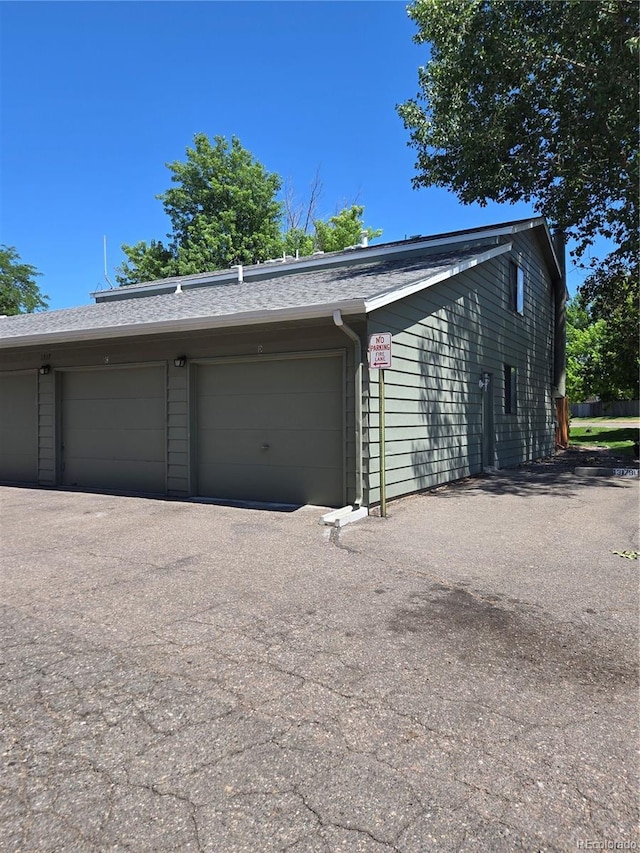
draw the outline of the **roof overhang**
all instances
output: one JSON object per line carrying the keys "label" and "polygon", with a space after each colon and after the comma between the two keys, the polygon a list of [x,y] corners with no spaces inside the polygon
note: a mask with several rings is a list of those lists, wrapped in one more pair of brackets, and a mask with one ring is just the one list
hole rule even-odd
{"label": "roof overhang", "polygon": [[360,299],[320,305],[258,311],[238,312],[228,315],[214,315],[183,319],[98,327],[88,329],[60,330],[4,338],[0,338],[0,348],[12,348],[122,338],[163,334],[182,333],[205,330],[282,323],[294,321],[332,318],[333,311],[337,309],[346,314],[362,314],[366,311],[364,300]]}
{"label": "roof overhang", "polygon": [[[345,316],[364,315],[423,290],[508,252],[512,250],[512,242],[505,242],[429,276],[379,294],[369,299],[359,298],[308,305],[283,308],[210,315],[189,318],[102,326],[83,329],[60,330],[0,338],[0,349],[21,348],[25,347],[166,334],[176,334],[207,330],[237,328],[245,326],[278,324],[306,320],[332,319],[334,311],[338,310]],[[508,233],[515,234],[527,228],[543,227],[550,258],[556,267],[557,277],[561,276],[559,264],[552,245],[551,236],[544,220],[538,219],[506,226],[499,230],[503,236]]]}

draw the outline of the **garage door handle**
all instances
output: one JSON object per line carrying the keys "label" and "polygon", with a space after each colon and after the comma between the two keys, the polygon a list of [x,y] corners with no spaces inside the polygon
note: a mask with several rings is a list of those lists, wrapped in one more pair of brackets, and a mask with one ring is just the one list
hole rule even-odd
{"label": "garage door handle", "polygon": [[270,444],[263,444],[261,447],[262,450],[268,450],[270,446],[268,445]]}

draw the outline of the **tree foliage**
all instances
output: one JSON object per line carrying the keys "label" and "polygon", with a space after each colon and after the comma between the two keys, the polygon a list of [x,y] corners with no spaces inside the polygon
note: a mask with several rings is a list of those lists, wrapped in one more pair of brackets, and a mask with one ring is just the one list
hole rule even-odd
{"label": "tree foliage", "polygon": [[640,327],[640,280],[637,263],[629,269],[620,262],[603,269],[596,270],[579,291],[579,301],[593,324],[602,324],[600,351],[602,355],[602,370],[599,383],[595,391],[603,400],[636,399],[640,397],[639,379],[640,375],[640,363],[638,334]]}
{"label": "tree foliage", "polygon": [[[408,9],[419,30],[414,41],[430,45],[430,61],[419,70],[419,96],[398,107],[417,154],[415,187],[434,185],[451,188],[464,203],[531,201],[537,210],[576,241],[578,256],[600,235],[612,240],[618,246],[599,269],[629,268],[638,252],[638,42],[640,7],[635,0],[519,0],[417,0]],[[607,283],[601,274],[599,285]]]}
{"label": "tree foliage", "polygon": [[604,295],[600,291],[592,302],[588,302],[583,292],[571,300],[567,309],[567,396],[574,401],[582,401],[595,396],[604,401],[639,398],[640,360],[638,346],[638,330],[640,321],[637,283],[625,273],[618,282],[617,288],[605,288]]}
{"label": "tree foliage", "polygon": [[174,186],[158,196],[172,225],[167,246],[160,241],[122,246],[128,260],[121,267],[117,277],[120,284],[128,284],[176,275],[184,275],[228,267],[234,264],[249,264],[276,255],[280,248],[280,234],[281,204],[274,198],[281,186],[281,179],[274,173],[269,173],[234,136],[230,144],[224,137],[215,136],[213,144],[204,133],[194,136],[193,147],[188,147],[186,160],[167,163]]}
{"label": "tree foliage", "polygon": [[235,264],[251,264],[285,255],[304,256],[317,251],[336,251],[359,242],[365,230],[371,239],[382,232],[363,227],[363,206],[353,205],[325,221],[317,217],[316,212],[321,190],[321,181],[317,173],[311,185],[308,204],[296,202],[292,187],[285,188],[284,204],[276,198],[283,184],[279,175],[268,172],[233,136],[230,145],[224,137],[215,136],[213,145],[205,134],[196,134],[192,147],[187,148],[185,160],[167,164],[174,186],[158,196],[171,223],[168,241],[152,240],[122,247],[127,259],[118,269],[117,280],[122,285],[227,268]]}
{"label": "tree foliage", "polygon": [[326,221],[318,220],[314,221],[316,246],[318,250],[326,252],[338,251],[346,247],[360,244],[364,231],[368,240],[376,238],[383,232],[379,229],[375,230],[363,225],[363,219],[364,207],[359,205],[354,205],[344,209]]}
{"label": "tree foliage", "polygon": [[42,294],[35,280],[36,277],[42,275],[31,264],[20,263],[20,256],[13,246],[0,245],[0,314],[13,315],[24,313],[30,313],[47,308],[48,297]]}
{"label": "tree foliage", "polygon": [[567,396],[574,402],[582,402],[593,396],[598,396],[599,381],[602,370],[602,339],[605,324],[603,320],[592,321],[586,310],[576,298],[567,304],[567,326],[566,359],[567,374],[566,389]]}

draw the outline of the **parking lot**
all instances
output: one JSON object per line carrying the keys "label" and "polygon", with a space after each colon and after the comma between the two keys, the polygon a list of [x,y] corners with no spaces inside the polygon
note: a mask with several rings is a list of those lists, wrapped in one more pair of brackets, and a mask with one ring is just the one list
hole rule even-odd
{"label": "parking lot", "polygon": [[5,851],[358,851],[571,851],[587,842],[639,844],[637,804],[638,636],[638,482],[534,470],[505,473],[390,503],[388,519],[372,517],[336,532],[317,524],[321,509],[308,507],[289,513],[106,495],[11,488],[1,488],[1,710],[0,837]]}

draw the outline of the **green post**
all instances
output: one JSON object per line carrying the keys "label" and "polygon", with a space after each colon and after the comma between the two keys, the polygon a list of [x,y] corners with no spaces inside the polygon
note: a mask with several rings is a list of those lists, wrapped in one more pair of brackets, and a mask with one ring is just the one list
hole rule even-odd
{"label": "green post", "polygon": [[386,485],[385,480],[386,476],[385,465],[385,402],[384,379],[384,369],[379,369],[379,422],[380,466],[380,507],[381,517],[386,517]]}

